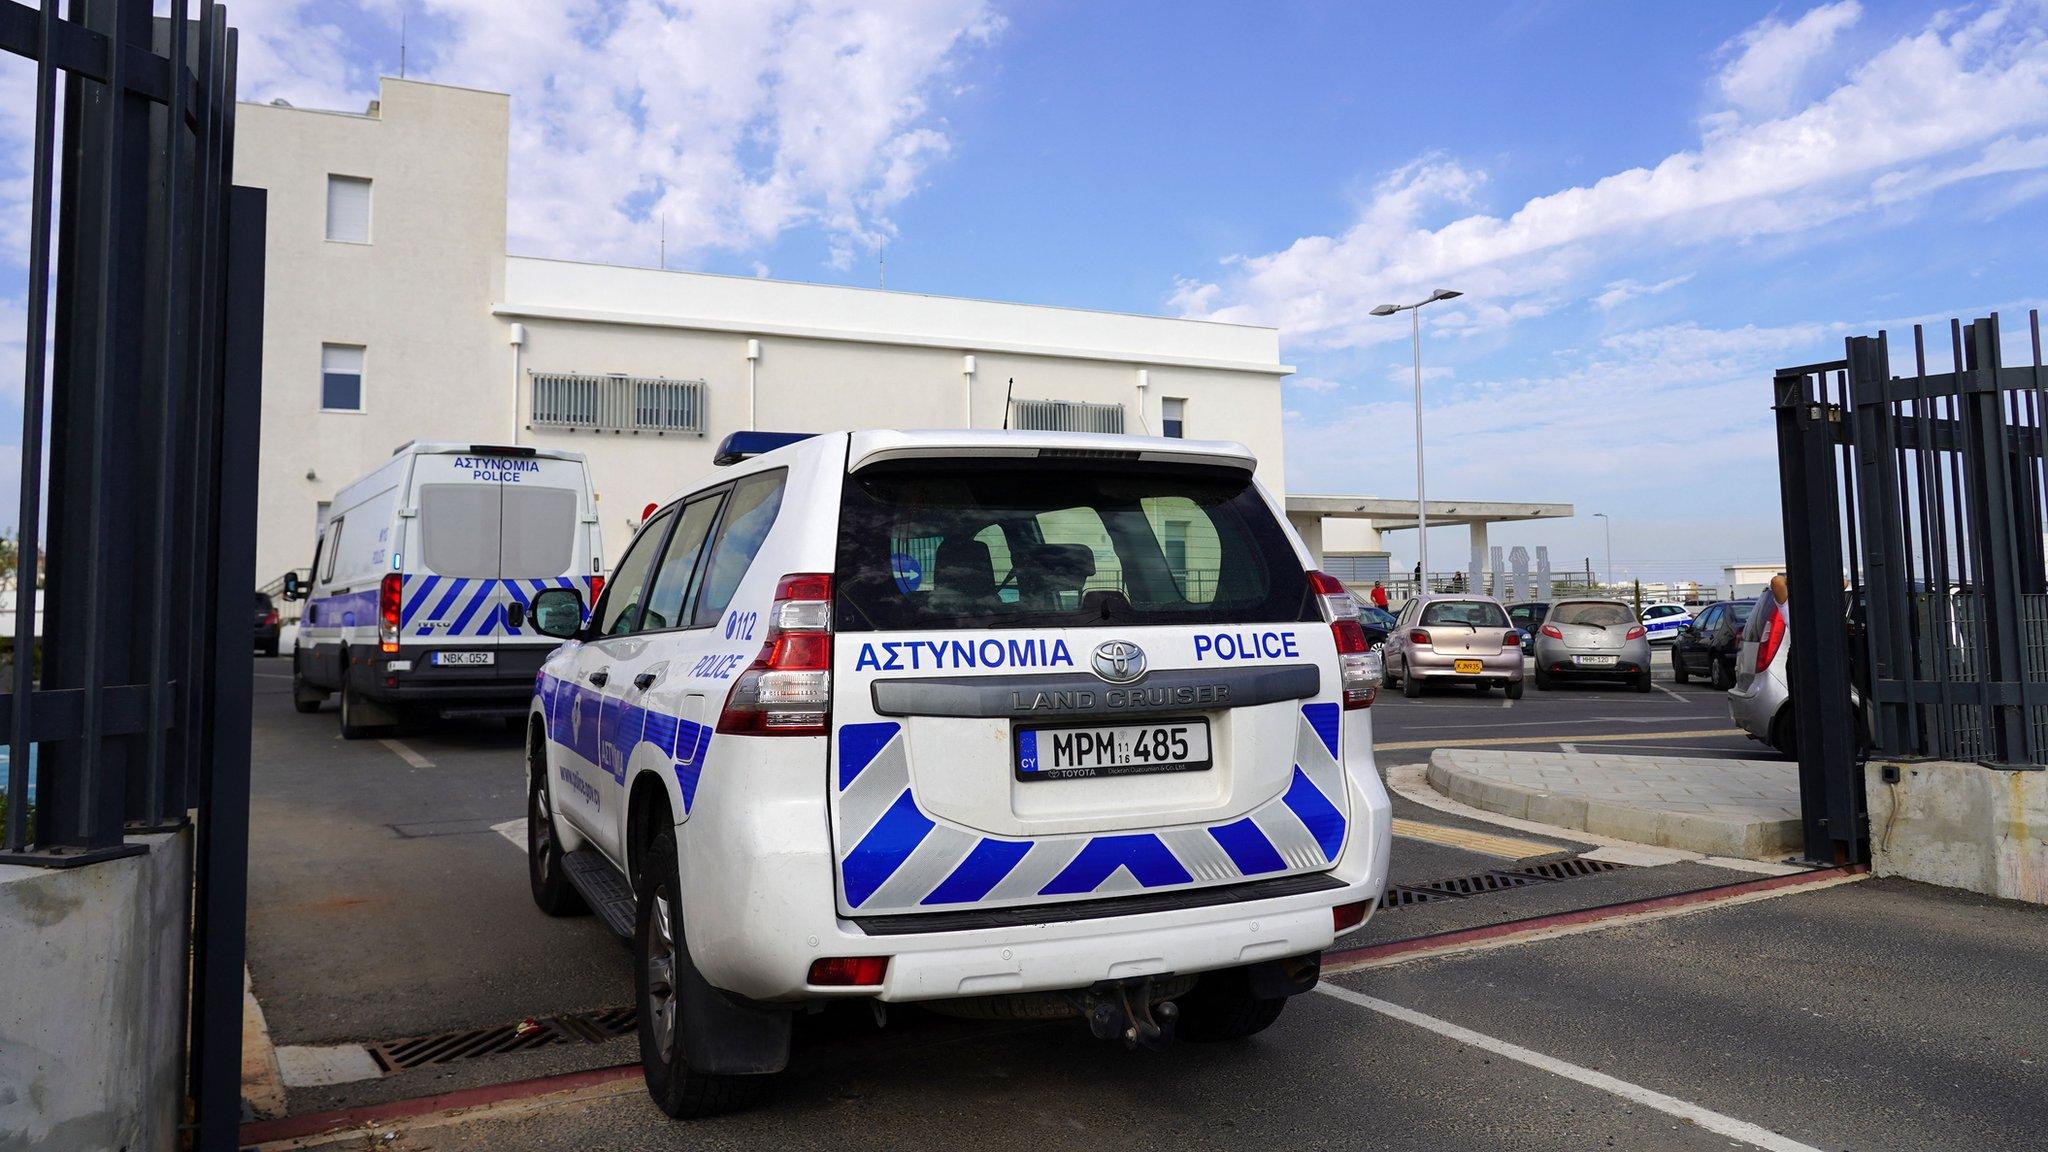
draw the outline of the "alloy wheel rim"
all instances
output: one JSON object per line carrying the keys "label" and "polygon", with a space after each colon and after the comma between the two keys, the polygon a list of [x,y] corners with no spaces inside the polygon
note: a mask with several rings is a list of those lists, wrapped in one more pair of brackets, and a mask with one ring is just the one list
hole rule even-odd
{"label": "alloy wheel rim", "polygon": [[552,845],[552,830],[545,786],[534,789],[531,815],[532,827],[532,854],[537,872],[543,883],[549,878],[549,861]]}
{"label": "alloy wheel rim", "polygon": [[660,1058],[666,1062],[674,1050],[677,1010],[677,998],[674,983],[676,956],[671,903],[665,886],[658,886],[652,894],[648,930],[646,1018],[651,1021]]}

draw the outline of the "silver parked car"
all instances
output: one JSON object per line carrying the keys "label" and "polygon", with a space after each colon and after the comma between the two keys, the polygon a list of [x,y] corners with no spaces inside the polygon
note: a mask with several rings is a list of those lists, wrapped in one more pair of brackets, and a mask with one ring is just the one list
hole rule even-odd
{"label": "silver parked car", "polygon": [[1596,599],[1569,599],[1553,603],[1536,633],[1533,646],[1536,688],[1547,689],[1563,679],[1623,679],[1640,692],[1651,692],[1651,650],[1646,629],[1629,605],[1618,600]]}
{"label": "silver parked car", "polygon": [[1781,603],[1770,589],[1759,596],[1745,626],[1737,661],[1735,685],[1726,693],[1732,721],[1752,738],[1765,742],[1789,757],[1797,754],[1788,674],[1790,638],[1789,603]]}
{"label": "silver parked car", "polygon": [[1495,686],[1503,687],[1509,699],[1519,699],[1523,692],[1524,666],[1520,632],[1512,625],[1502,604],[1492,597],[1463,594],[1434,594],[1413,598],[1404,606],[1386,640],[1384,651],[1384,684],[1390,688],[1399,681],[1405,697],[1420,696],[1425,683],[1467,683],[1483,693]]}

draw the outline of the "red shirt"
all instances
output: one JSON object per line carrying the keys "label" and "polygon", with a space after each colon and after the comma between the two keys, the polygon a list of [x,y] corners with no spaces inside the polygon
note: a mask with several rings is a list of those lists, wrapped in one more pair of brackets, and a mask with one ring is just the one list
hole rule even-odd
{"label": "red shirt", "polygon": [[1376,607],[1386,610],[1389,600],[1388,595],[1383,586],[1375,585],[1370,594],[1370,598]]}

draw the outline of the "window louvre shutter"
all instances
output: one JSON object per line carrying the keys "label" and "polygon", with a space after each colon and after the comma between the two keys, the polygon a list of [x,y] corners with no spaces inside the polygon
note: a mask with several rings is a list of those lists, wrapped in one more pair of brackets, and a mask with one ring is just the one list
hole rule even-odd
{"label": "window louvre shutter", "polygon": [[367,244],[370,240],[370,214],[371,180],[362,178],[329,175],[325,238],[331,241]]}

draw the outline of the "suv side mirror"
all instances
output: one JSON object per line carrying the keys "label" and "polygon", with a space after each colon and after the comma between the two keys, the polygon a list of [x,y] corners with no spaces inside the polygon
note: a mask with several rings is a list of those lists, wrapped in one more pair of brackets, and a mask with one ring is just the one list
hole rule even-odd
{"label": "suv side mirror", "polygon": [[543,590],[534,595],[527,608],[534,630],[548,636],[563,639],[573,638],[582,628],[584,613],[581,593],[578,589],[554,587]]}
{"label": "suv side mirror", "polygon": [[305,598],[307,589],[297,571],[285,573],[282,583],[282,597],[288,601],[297,601]]}

